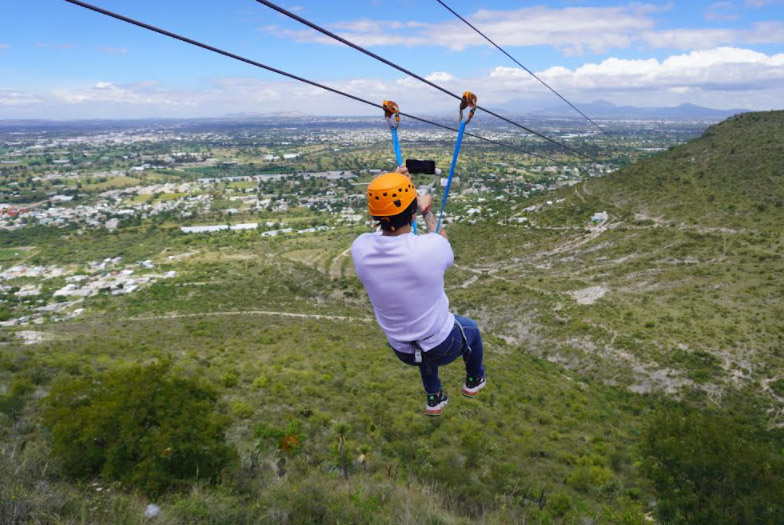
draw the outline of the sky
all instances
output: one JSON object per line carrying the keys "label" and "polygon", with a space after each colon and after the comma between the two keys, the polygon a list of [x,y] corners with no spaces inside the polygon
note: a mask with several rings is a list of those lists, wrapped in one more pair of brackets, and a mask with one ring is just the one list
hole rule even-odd
{"label": "sky", "polygon": [[[652,3],[599,0],[545,0],[530,2],[504,0],[444,0],[449,5],[577,106],[601,100],[619,105],[672,106],[688,103],[719,109],[781,110],[784,105],[784,0],[673,1]],[[110,18],[60,0],[3,0],[0,6],[0,119],[74,119],[215,117],[239,113],[262,114],[296,111],[311,115],[372,115],[379,110]],[[377,102],[395,100],[404,112],[429,115],[457,112],[456,101],[417,81],[252,0],[93,0],[93,4]],[[519,112],[557,107],[564,103],[434,0],[281,0],[280,5],[456,93],[476,92],[481,106]]]}

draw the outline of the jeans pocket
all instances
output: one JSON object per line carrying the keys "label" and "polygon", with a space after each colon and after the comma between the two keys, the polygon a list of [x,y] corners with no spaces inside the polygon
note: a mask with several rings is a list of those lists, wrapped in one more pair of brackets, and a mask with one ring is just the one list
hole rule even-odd
{"label": "jeans pocket", "polygon": [[428,351],[423,353],[423,359],[430,361],[436,360],[453,355],[461,350],[463,341],[461,335],[452,333],[440,344],[436,347]]}

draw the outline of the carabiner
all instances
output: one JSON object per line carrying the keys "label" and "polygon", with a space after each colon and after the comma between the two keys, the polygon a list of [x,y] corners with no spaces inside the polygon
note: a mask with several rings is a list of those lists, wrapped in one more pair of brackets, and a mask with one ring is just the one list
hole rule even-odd
{"label": "carabiner", "polygon": [[464,120],[463,119],[463,110],[470,107],[470,111],[466,124],[470,122],[473,117],[477,107],[477,99],[476,95],[468,91],[465,91],[462,96],[460,106],[460,121]]}
{"label": "carabiner", "polygon": [[[398,105],[394,102],[385,100],[382,105],[384,110],[386,120],[390,128],[398,128],[400,121],[400,111]],[[392,119],[394,115],[394,124]]]}

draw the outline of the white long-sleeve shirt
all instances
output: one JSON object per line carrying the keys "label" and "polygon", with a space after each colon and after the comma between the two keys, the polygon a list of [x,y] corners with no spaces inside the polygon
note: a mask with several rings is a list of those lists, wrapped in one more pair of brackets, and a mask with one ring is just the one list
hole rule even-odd
{"label": "white long-sleeve shirt", "polygon": [[444,290],[444,272],[453,262],[453,254],[450,243],[440,235],[433,233],[419,235],[407,234],[396,236],[383,236],[379,232],[362,234],[352,243],[351,252],[357,274],[365,288],[373,305],[377,321],[394,349],[406,353],[414,353],[415,347],[411,342],[416,342],[423,351],[429,350],[444,341],[454,327],[455,317],[449,310],[449,301]]}

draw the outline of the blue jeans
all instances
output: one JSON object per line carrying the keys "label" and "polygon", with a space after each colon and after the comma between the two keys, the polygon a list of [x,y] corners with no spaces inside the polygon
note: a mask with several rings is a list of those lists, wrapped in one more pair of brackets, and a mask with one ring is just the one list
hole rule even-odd
{"label": "blue jeans", "polygon": [[[463,356],[467,375],[473,377],[484,377],[485,370],[483,364],[483,346],[478,326],[474,320],[455,315],[456,325],[444,341],[434,348],[422,353],[422,364],[415,363],[415,355],[395,351],[396,356],[402,361],[407,364],[419,367],[424,387],[427,394],[437,393],[443,389],[438,375],[438,367],[449,364],[459,356]],[[457,323],[464,329],[462,333]],[[462,337],[465,332],[465,339]]]}

